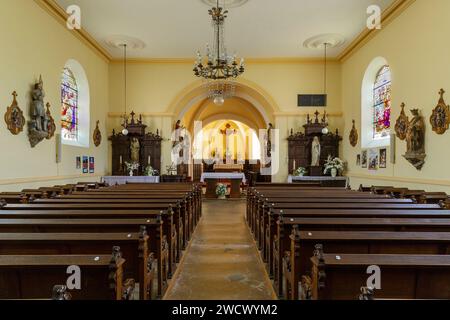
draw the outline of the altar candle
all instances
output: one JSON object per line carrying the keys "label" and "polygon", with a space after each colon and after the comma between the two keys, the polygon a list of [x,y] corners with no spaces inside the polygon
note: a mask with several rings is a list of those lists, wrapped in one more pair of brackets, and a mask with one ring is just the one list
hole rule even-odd
{"label": "altar candle", "polygon": [[296,169],[296,160],[294,160],[293,163],[293,171],[297,170]]}
{"label": "altar candle", "polygon": [[120,163],[122,166],[122,155],[120,155]]}
{"label": "altar candle", "polygon": [[151,161],[151,157],[149,154],[148,159],[148,163],[150,166]]}

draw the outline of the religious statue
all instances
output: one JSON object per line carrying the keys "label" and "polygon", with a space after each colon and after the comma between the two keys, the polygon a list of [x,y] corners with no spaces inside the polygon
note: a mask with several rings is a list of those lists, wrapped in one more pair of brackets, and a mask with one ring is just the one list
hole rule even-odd
{"label": "religious statue", "polygon": [[138,138],[135,137],[131,139],[130,147],[131,155],[131,161],[135,163],[139,163],[140,159],[140,144]]}
{"label": "religious statue", "polygon": [[318,136],[315,136],[312,143],[311,152],[311,166],[320,166],[320,162],[321,148],[320,141]]}
{"label": "religious statue", "polygon": [[49,138],[49,123],[51,120],[46,110],[44,102],[45,93],[43,89],[43,81],[41,76],[39,82],[34,85],[34,88],[31,93],[32,100],[30,112],[31,119],[28,123],[29,131],[29,140],[32,148],[33,148],[44,139]]}
{"label": "religious statue", "polygon": [[266,136],[267,144],[267,157],[271,158],[272,146],[272,132],[273,126],[270,122],[267,131],[267,138]]}
{"label": "religious statue", "polygon": [[419,109],[412,109],[411,112],[414,118],[409,122],[408,127],[406,132],[407,150],[406,154],[404,155],[405,159],[409,161],[417,170],[421,170],[425,162],[424,161],[426,156],[425,151],[425,124],[423,118],[419,113]]}

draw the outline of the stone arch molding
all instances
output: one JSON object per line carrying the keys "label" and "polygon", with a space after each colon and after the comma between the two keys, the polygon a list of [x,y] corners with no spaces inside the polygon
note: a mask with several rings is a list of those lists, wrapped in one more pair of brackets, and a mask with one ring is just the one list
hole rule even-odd
{"label": "stone arch molding", "polygon": [[[280,110],[274,99],[262,88],[248,80],[240,79],[236,83],[236,91],[235,96],[245,100],[252,104],[260,113],[264,119],[267,125],[271,122],[273,122],[274,113],[280,112]],[[207,98],[207,94],[204,88],[204,84],[200,79],[182,90],[172,102],[167,111],[180,119],[194,106],[199,102]]]}
{"label": "stone arch molding", "polygon": [[389,65],[392,73],[392,68],[384,57],[379,56],[373,59],[368,66],[363,77],[361,89],[361,144],[362,148],[372,148],[388,146],[390,145],[390,136],[383,139],[375,140],[373,138],[373,120],[372,107],[374,103],[373,94],[374,83],[378,72],[384,65]]}

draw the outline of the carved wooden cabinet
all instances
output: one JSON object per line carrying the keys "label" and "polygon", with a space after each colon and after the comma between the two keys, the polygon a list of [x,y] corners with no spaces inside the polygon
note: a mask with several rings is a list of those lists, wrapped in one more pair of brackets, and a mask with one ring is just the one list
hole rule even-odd
{"label": "carved wooden cabinet", "polygon": [[142,175],[149,164],[161,174],[161,147],[162,139],[159,135],[159,132],[155,133],[146,133],[146,125],[142,124],[142,120],[134,121],[134,115],[132,112],[132,118],[130,123],[126,123],[126,127],[129,133],[125,137],[122,133],[116,134],[114,130],[112,135],[109,139],[112,144],[112,175],[114,176],[127,175],[125,164],[125,162],[131,162],[131,141],[133,138],[137,138],[140,146],[139,153],[139,169],[134,172],[135,175]]}
{"label": "carved wooden cabinet", "polygon": [[[291,129],[291,134],[288,138],[288,171],[291,175],[299,167],[303,167],[309,170],[310,175],[322,175],[323,170],[322,169],[329,155],[333,157],[339,157],[339,146],[342,139],[339,135],[338,130],[334,133],[329,132],[324,134],[322,129],[327,128],[328,124],[326,120],[326,114],[320,122],[318,118],[319,113],[316,111],[316,118],[313,123],[308,116],[307,124],[304,125],[305,132],[294,133]],[[321,148],[320,159],[320,167],[311,167],[312,147],[313,140],[316,135],[319,139]]]}

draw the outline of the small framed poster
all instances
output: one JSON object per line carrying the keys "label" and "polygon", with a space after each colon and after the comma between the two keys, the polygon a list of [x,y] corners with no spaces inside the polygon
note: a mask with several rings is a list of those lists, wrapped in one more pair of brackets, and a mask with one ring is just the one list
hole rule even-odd
{"label": "small framed poster", "polygon": [[83,156],[83,173],[86,174],[89,172],[89,157],[85,156]]}
{"label": "small framed poster", "polygon": [[362,155],[358,154],[356,160],[356,166],[359,166],[357,167],[361,166],[361,156]]}
{"label": "small framed poster", "polygon": [[379,153],[377,149],[370,149],[368,155],[368,162],[369,170],[378,170],[379,162]]}
{"label": "small framed poster", "polygon": [[82,157],[78,156],[76,158],[76,168],[77,170],[81,169],[82,166],[81,162],[81,158]]}
{"label": "small framed poster", "polygon": [[379,167],[382,168],[387,168],[387,149],[384,148],[379,150]]}
{"label": "small framed poster", "polygon": [[95,173],[95,159],[94,157],[90,157],[89,160],[89,173]]}
{"label": "small framed poster", "polygon": [[367,150],[363,150],[365,151],[362,151],[361,158],[361,164],[362,168],[367,168]]}

